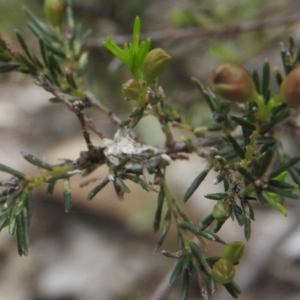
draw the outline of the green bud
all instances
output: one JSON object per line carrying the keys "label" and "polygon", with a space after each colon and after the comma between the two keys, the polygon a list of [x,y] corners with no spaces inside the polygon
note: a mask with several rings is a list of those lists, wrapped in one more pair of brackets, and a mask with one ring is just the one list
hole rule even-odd
{"label": "green bud", "polygon": [[138,100],[139,100],[141,93],[141,88],[140,84],[137,80],[133,79],[128,79],[122,86],[122,91],[125,97],[129,99],[137,101]]}
{"label": "green bud", "polygon": [[163,49],[159,48],[156,48],[152,50],[146,55],[143,65],[143,70],[144,80],[145,80],[149,83],[150,83],[156,78],[164,72],[168,66],[171,58],[168,53],[166,53]]}
{"label": "green bud", "polygon": [[234,264],[238,263],[243,254],[244,248],[245,247],[244,243],[240,242],[231,242],[224,247],[221,253],[221,258],[224,259],[228,260]]}
{"label": "green bud", "polygon": [[58,27],[61,25],[63,18],[65,7],[65,0],[45,0],[44,3],[44,11],[46,16],[52,25],[54,27]]}
{"label": "green bud", "polygon": [[286,78],[285,78],[280,87],[280,95],[284,101],[293,106],[300,106],[300,66],[298,66],[290,72]]}
{"label": "green bud", "polygon": [[213,208],[213,212],[212,212],[214,219],[221,222],[225,222],[227,218],[231,215],[231,207],[229,202],[227,202],[219,201]]}
{"label": "green bud", "polygon": [[213,92],[225,99],[232,102],[237,102],[242,103],[252,100],[256,95],[256,89],[251,77],[245,69],[238,65],[233,63],[224,63],[217,67],[213,72],[210,79],[209,84]]}
{"label": "green bud", "polygon": [[233,264],[229,260],[223,259],[219,259],[213,266],[213,267],[212,271],[214,279],[219,283],[224,284],[226,284],[232,281],[234,277],[235,273],[235,269]]}

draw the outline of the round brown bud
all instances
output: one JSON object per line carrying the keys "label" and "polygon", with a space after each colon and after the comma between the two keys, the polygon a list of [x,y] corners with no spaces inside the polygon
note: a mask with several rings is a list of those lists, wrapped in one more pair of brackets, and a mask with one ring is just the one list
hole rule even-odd
{"label": "round brown bud", "polygon": [[289,73],[282,83],[280,87],[280,94],[283,100],[284,101],[293,106],[300,106],[300,66],[298,66]]}
{"label": "round brown bud", "polygon": [[156,48],[152,50],[146,55],[143,65],[143,70],[144,80],[150,83],[156,78],[164,72],[168,66],[171,58],[169,54],[164,50],[160,48]]}
{"label": "round brown bud", "polygon": [[213,72],[210,79],[209,84],[213,92],[225,99],[229,101],[242,103],[252,100],[256,95],[256,90],[252,79],[246,70],[242,67],[234,63],[224,63],[217,67]]}

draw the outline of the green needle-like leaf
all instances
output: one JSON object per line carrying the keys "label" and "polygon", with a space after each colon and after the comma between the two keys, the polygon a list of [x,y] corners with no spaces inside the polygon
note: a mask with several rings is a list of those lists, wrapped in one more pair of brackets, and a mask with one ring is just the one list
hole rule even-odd
{"label": "green needle-like leaf", "polygon": [[209,214],[205,217],[202,219],[201,223],[202,227],[201,225],[201,230],[203,230],[207,228],[215,219],[216,218],[214,218],[212,213]]}
{"label": "green needle-like leaf", "polygon": [[130,190],[123,180],[117,177],[116,176],[114,180],[116,185],[125,193],[130,193]]}
{"label": "green needle-like leaf", "polygon": [[160,190],[159,194],[158,195],[157,204],[157,208],[155,214],[153,227],[155,232],[159,229],[160,225],[161,217],[164,201],[165,196],[163,190]]}
{"label": "green needle-like leaf", "polygon": [[107,176],[102,182],[93,189],[91,190],[87,196],[87,200],[90,200],[95,197],[96,194],[106,186],[109,182],[109,180]]}
{"label": "green needle-like leaf", "polygon": [[5,165],[0,163],[0,171],[11,174],[12,175],[20,179],[25,179],[26,175],[23,173],[13,169]]}
{"label": "green needle-like leaf", "polygon": [[36,166],[42,168],[49,170],[52,170],[53,168],[53,166],[44,162],[41,160],[35,157],[31,154],[23,151],[21,151],[21,155],[25,158],[24,159]]}
{"label": "green needle-like leaf", "polygon": [[182,257],[178,259],[174,268],[170,277],[170,283],[171,285],[174,284],[177,279],[179,275],[182,271],[184,261],[184,257]]}
{"label": "green needle-like leaf", "polygon": [[249,240],[251,235],[251,214],[250,205],[246,202],[242,203],[242,205],[245,219],[244,217],[244,222],[245,220],[244,229],[244,234],[246,239]]}
{"label": "green needle-like leaf", "polygon": [[67,214],[70,210],[72,205],[72,194],[71,190],[70,181],[69,179],[64,179],[63,193],[64,199],[64,209]]}
{"label": "green needle-like leaf", "polygon": [[212,271],[209,265],[201,251],[199,247],[193,242],[191,242],[190,245],[192,251],[194,255],[198,260],[201,265],[204,269],[206,273],[210,276],[212,276]]}
{"label": "green needle-like leaf", "polygon": [[270,205],[275,208],[280,212],[281,212],[286,218],[288,214],[287,211],[284,206],[275,200],[270,197],[268,202],[269,204]]}
{"label": "green needle-like leaf", "polygon": [[268,61],[266,60],[263,65],[262,80],[262,94],[264,98],[265,102],[268,102],[269,98],[269,93],[270,93],[269,89],[270,81],[270,66]]}
{"label": "green needle-like leaf", "polygon": [[12,71],[16,70],[20,68],[20,65],[18,64],[8,64],[0,66],[0,75],[2,72],[2,74],[11,72]]}
{"label": "green needle-like leaf", "polygon": [[243,149],[233,137],[229,134],[223,134],[221,135],[224,140],[228,142],[232,145],[233,149],[240,158],[244,159],[245,157],[245,151]]}
{"label": "green needle-like leaf", "polygon": [[283,172],[287,170],[294,165],[300,161],[300,156],[295,156],[288,161],[280,165],[280,166],[270,173],[268,177],[271,178],[273,178],[277,176]]}
{"label": "green needle-like leaf", "polygon": [[139,47],[139,38],[141,25],[140,18],[137,16],[135,19],[133,30],[133,48],[134,52],[138,53],[137,52]]}
{"label": "green needle-like leaf", "polygon": [[181,298],[179,299],[183,300],[187,300],[188,299],[189,287],[189,279],[190,275],[189,274],[189,270],[187,269],[185,269],[183,275],[183,280],[181,294]]}
{"label": "green needle-like leaf", "polygon": [[189,199],[199,186],[205,178],[210,170],[212,166],[210,165],[211,164],[207,165],[205,169],[195,178],[190,186],[185,193],[183,199],[185,203],[188,199]]}
{"label": "green needle-like leaf", "polygon": [[256,126],[249,122],[245,119],[233,116],[231,116],[231,119],[241,126],[248,130],[253,131],[256,129]]}
{"label": "green needle-like leaf", "polygon": [[205,194],[204,197],[208,199],[215,200],[221,200],[226,198],[227,196],[228,198],[228,194],[226,193],[212,193],[210,194]]}
{"label": "green needle-like leaf", "polygon": [[46,35],[48,34],[47,29],[47,28],[44,23],[39,20],[27,7],[23,7],[23,9],[25,13],[31,21],[34,26],[42,33]]}
{"label": "green needle-like leaf", "polygon": [[111,38],[107,38],[103,43],[103,44],[110,52],[124,63],[127,65],[130,65],[130,60],[128,54],[117,45]]}
{"label": "green needle-like leaf", "polygon": [[261,91],[260,90],[260,82],[258,73],[256,69],[255,68],[252,72],[252,78],[255,85],[255,87],[258,94],[259,92],[259,95]]}
{"label": "green needle-like leaf", "polygon": [[170,227],[172,214],[171,215],[171,210],[168,210],[165,215],[164,220],[164,224],[162,229],[159,235],[159,236],[158,240],[154,249],[154,254],[157,251],[162,244],[168,232]]}

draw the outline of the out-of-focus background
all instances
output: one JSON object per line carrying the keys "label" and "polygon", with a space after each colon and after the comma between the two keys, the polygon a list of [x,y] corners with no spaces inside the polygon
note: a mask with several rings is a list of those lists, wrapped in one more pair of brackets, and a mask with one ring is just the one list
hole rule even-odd
{"label": "out-of-focus background", "polygon": [[[118,200],[111,187],[106,188],[92,202],[84,200],[91,186],[79,189],[80,177],[72,180],[74,206],[69,214],[64,214],[61,199],[62,189],[57,185],[54,196],[48,197],[42,187],[34,196],[34,212],[31,228],[31,245],[28,257],[18,257],[15,238],[10,236],[5,228],[0,235],[0,300],[79,300],[180,299],[180,283],[161,292],[162,287],[174,262],[153,251],[157,236],[152,230],[153,215],[156,203],[156,194],[143,192],[138,186],[130,185],[132,193],[122,201]],[[260,72],[263,60],[268,58],[272,67],[281,69],[280,54],[280,41],[287,42],[289,36],[294,35],[296,42],[300,38],[300,3],[296,0],[276,0],[270,1],[248,0],[164,0],[130,0],[126,1],[108,0],[73,0],[75,15],[85,28],[93,28],[93,34],[87,48],[90,52],[90,64],[87,75],[87,86],[108,107],[123,119],[130,110],[131,104],[124,101],[121,92],[121,84],[131,77],[126,67],[120,65],[100,43],[108,35],[123,40],[131,33],[134,18],[138,15],[142,21],[142,32],[150,34],[153,47],[162,47],[172,55],[171,67],[162,77],[160,82],[168,98],[195,126],[205,124],[211,117],[207,108],[199,100],[199,96],[190,79],[196,77],[205,82],[213,69],[222,61],[232,61],[242,64],[249,70],[256,67]],[[21,159],[20,151],[26,151],[53,163],[62,158],[76,158],[85,147],[77,120],[64,106],[51,104],[48,100],[51,96],[39,88],[29,78],[16,74],[0,77],[0,162],[28,173],[38,171]],[[286,218],[270,208],[258,206],[251,239],[247,244],[245,256],[238,270],[236,280],[244,290],[240,300],[252,300],[256,299],[273,300],[281,299],[292,300],[300,298],[300,251],[299,218],[300,206],[290,201],[287,205],[290,217]],[[26,5],[43,19],[42,1],[32,0],[0,0],[0,31],[2,37],[18,48],[14,32],[16,28],[22,31],[32,49],[38,49],[38,43],[26,27],[26,19],[21,6]],[[180,203],[184,192],[203,166],[201,159],[191,156],[189,161],[177,161],[168,170],[168,180],[175,199]],[[211,184],[214,173],[210,175],[188,203],[185,208],[197,222],[208,213],[214,203],[204,198],[202,194],[222,189]],[[163,145],[164,138],[157,123],[150,118],[145,118],[137,128],[138,135],[146,142],[159,147]],[[243,234],[237,223],[228,221],[220,233],[226,241],[243,240]],[[112,137],[117,128],[104,116],[89,112],[96,124],[107,137]],[[201,28],[212,33],[186,38],[180,38],[177,29],[187,30],[191,28]],[[299,143],[286,135],[284,141],[295,153],[299,151]],[[202,248],[209,256],[221,250],[218,245],[210,244]],[[175,237],[169,236],[162,249],[175,250]],[[193,281],[189,299],[199,299],[197,283]],[[240,29],[248,29],[252,23],[257,25],[257,30],[243,31],[233,30],[232,24],[241,24]],[[231,299],[221,287],[214,299],[221,300]],[[96,172],[99,177],[105,176],[107,170],[102,168]],[[100,143],[100,139],[93,135],[94,144]],[[287,27],[291,20],[299,21]],[[221,36],[212,34],[224,30]],[[271,25],[264,26],[265,21]]]}

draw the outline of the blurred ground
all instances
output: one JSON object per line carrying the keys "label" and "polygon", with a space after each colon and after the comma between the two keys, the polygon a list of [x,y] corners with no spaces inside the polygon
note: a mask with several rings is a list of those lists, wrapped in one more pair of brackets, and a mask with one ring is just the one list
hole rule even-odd
{"label": "blurred ground", "polygon": [[[61,199],[62,189],[58,186],[53,197],[46,196],[42,187],[34,196],[34,215],[31,227],[31,246],[28,258],[20,258],[17,254],[15,238],[8,235],[6,228],[0,235],[0,300],[92,300],[96,299],[105,300],[150,299],[172,264],[172,260],[152,253],[157,237],[152,231],[152,218],[156,203],[156,194],[146,193],[137,186],[130,186],[132,193],[120,202],[111,187],[106,188],[97,198],[90,202],[84,200],[91,186],[79,188],[80,177],[72,180],[74,207],[68,215],[64,214]],[[22,159],[19,151],[27,151],[50,162],[57,162],[57,158],[76,158],[80,150],[84,150],[85,146],[80,136],[77,120],[65,107],[48,103],[49,94],[42,91],[26,78],[14,75],[0,78],[0,162],[28,173],[37,171]],[[290,217],[286,219],[277,212],[268,208],[257,207],[256,221],[253,226],[253,237],[248,244],[245,259],[238,268],[237,281],[243,289],[241,300],[265,299],[270,300],[282,299],[291,300],[300,299],[299,265],[300,249],[299,224],[298,217],[300,209],[291,202],[288,207]],[[93,26],[95,36],[130,33],[133,17],[138,14],[142,17],[144,30],[161,30],[171,26],[166,13],[173,7],[180,7],[188,1],[128,1],[128,7],[116,1],[91,1],[75,1],[75,12],[85,25]],[[173,58],[170,72],[162,80],[169,97],[197,124],[210,117],[199,113],[204,107],[195,105],[197,95],[188,77],[195,76],[204,79],[219,61],[204,53],[204,47],[189,47],[189,43],[177,47],[176,43],[165,43]],[[128,110],[122,98],[119,86],[127,77],[129,72],[121,68],[109,73],[108,67],[111,57],[102,49],[92,49],[92,67],[88,74],[90,87],[109,108],[116,109],[120,116],[125,116]],[[202,167],[203,162],[198,157],[191,157],[189,161],[178,161],[168,169],[168,178],[173,195],[180,203],[184,191]],[[211,173],[205,183],[189,202],[186,208],[196,221],[206,215],[213,203],[202,198],[204,193],[217,191],[210,183],[214,177]],[[249,69],[260,65],[264,58],[268,57],[272,64],[280,68],[278,44],[269,44],[257,54],[256,58],[243,61]],[[139,128],[139,134],[154,145],[163,145],[163,137],[158,126],[147,118]],[[21,10],[20,4],[26,3],[39,13],[41,1],[0,1],[0,12],[6,8],[16,14],[17,26],[22,26],[24,21],[15,10]],[[224,239],[229,241],[241,239],[243,234],[237,224],[230,222],[220,231]],[[111,138],[116,129],[108,119],[90,112],[98,126]],[[5,34],[14,44],[14,39],[10,32],[14,25],[13,19],[8,18],[0,22]],[[175,286],[160,300],[178,300],[180,292]],[[192,283],[190,300],[199,299],[196,283]],[[231,299],[221,288],[214,299],[221,300]],[[174,240],[170,237],[162,248],[170,250],[174,249]],[[213,255],[215,244],[204,247],[205,253]],[[285,1],[292,3],[288,11],[296,11],[296,1]],[[107,173],[104,168],[97,171],[97,176],[102,177]],[[97,137],[93,137],[96,144],[100,141]],[[276,36],[275,43],[280,36],[280,31]],[[183,48],[193,49],[192,53]],[[299,31],[294,29],[296,36]]]}

